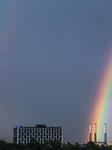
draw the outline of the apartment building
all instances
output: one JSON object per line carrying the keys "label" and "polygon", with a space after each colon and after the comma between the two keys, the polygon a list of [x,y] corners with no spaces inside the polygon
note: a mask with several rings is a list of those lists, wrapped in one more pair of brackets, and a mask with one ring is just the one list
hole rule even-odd
{"label": "apartment building", "polygon": [[35,127],[18,126],[17,125],[14,129],[13,127],[13,143],[20,144],[21,144],[21,143],[25,145],[25,144],[29,143],[32,138],[33,138],[38,142],[42,144],[46,141],[54,140],[58,140],[61,144],[63,141],[63,136],[62,127],[46,127],[46,125],[37,124],[36,126],[35,124]]}

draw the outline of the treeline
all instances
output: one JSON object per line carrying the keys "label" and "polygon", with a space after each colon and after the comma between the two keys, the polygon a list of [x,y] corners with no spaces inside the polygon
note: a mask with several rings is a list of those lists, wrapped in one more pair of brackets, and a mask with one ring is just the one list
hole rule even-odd
{"label": "treeline", "polygon": [[93,142],[89,142],[83,147],[79,147],[81,146],[77,143],[74,145],[73,145],[70,143],[65,144],[61,145],[58,141],[47,141],[43,144],[38,143],[38,142],[33,140],[29,143],[25,145],[21,144],[8,143],[4,141],[0,140],[0,150],[98,150],[103,149],[107,150],[105,149],[111,150],[112,148],[112,147],[103,147],[105,146],[100,147],[96,146]]}

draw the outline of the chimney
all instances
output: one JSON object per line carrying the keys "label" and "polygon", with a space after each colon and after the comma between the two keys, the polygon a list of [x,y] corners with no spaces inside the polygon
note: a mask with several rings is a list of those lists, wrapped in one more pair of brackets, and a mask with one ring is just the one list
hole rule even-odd
{"label": "chimney", "polygon": [[92,141],[92,124],[90,124],[89,127],[89,129],[90,141]]}
{"label": "chimney", "polygon": [[104,141],[105,145],[107,142],[106,137],[107,139],[107,127],[105,122],[104,127]]}
{"label": "chimney", "polygon": [[94,125],[94,143],[96,143],[96,122]]}

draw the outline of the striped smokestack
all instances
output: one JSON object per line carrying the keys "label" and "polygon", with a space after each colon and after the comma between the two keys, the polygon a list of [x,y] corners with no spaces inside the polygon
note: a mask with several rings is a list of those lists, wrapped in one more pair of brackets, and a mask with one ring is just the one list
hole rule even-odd
{"label": "striped smokestack", "polygon": [[104,141],[105,145],[107,142],[106,137],[107,139],[107,134],[106,136],[107,132],[107,127],[105,122],[104,127]]}
{"label": "striped smokestack", "polygon": [[89,129],[90,141],[92,141],[92,124],[90,124],[89,127]]}
{"label": "striped smokestack", "polygon": [[94,125],[94,143],[96,143],[96,122]]}

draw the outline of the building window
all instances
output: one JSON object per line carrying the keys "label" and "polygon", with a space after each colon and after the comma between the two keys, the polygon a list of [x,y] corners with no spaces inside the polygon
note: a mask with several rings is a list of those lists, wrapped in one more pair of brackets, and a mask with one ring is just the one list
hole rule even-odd
{"label": "building window", "polygon": [[27,136],[29,136],[29,132],[27,132]]}
{"label": "building window", "polygon": [[35,133],[37,133],[37,129],[36,128]]}
{"label": "building window", "polygon": [[51,136],[51,132],[49,132],[49,136]]}
{"label": "building window", "polygon": [[27,142],[29,142],[29,137],[27,137]]}
{"label": "building window", "polygon": [[34,137],[34,133],[33,131],[33,135]]}
{"label": "building window", "polygon": [[38,136],[40,136],[40,132],[38,132]]}
{"label": "building window", "polygon": [[40,138],[38,136],[38,142],[40,142]]}
{"label": "building window", "polygon": [[32,133],[32,129],[30,129],[30,133]]}
{"label": "building window", "polygon": [[19,140],[21,137],[19,133],[19,135]]}
{"label": "building window", "polygon": [[60,137],[62,135],[60,131]]}
{"label": "building window", "polygon": [[43,131],[41,128],[41,133],[42,135]]}
{"label": "building window", "polygon": [[35,135],[35,139],[37,139],[37,135]]}
{"label": "building window", "polygon": [[26,129],[25,128],[24,133],[26,133]]}

